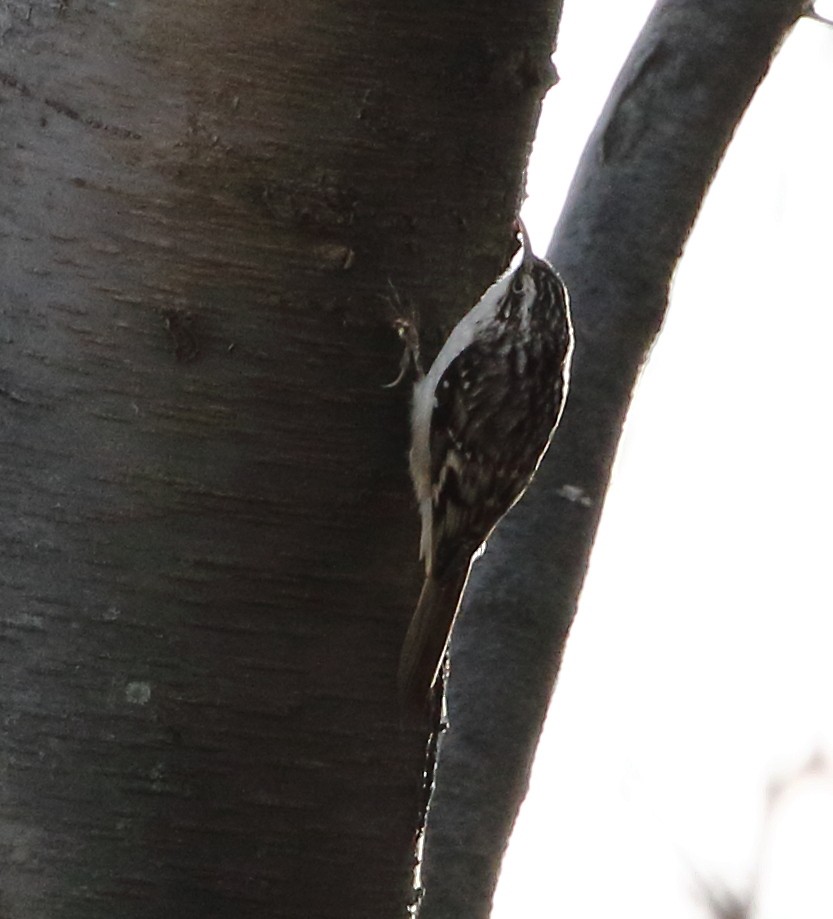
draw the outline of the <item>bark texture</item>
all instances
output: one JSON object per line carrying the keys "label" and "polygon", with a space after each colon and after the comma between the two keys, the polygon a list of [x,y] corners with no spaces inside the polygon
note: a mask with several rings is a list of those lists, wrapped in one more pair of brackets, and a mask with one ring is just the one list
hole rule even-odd
{"label": "bark texture", "polygon": [[411,851],[420,808],[425,737],[400,727],[394,680],[399,649],[419,588],[418,525],[406,473],[407,392],[380,388],[395,375],[400,347],[390,328],[395,296],[420,307],[428,352],[504,262],[539,102],[549,83],[553,17],[547,2],[274,2],[33,0],[5,5],[0,15],[0,916],[4,919],[131,917],[390,917],[404,915],[411,892]]}
{"label": "bark texture", "polygon": [[475,566],[452,643],[448,730],[441,740],[436,790],[429,815],[421,919],[482,919],[488,915],[501,858],[528,781],[529,770],[582,584],[619,436],[635,380],[664,319],[670,280],[705,193],[736,126],[785,35],[802,12],[802,0],[664,0],[657,5],[623,69],[583,156],[548,253],[570,289],[577,340],[571,388],[563,423],[529,493],[496,532],[481,563]]}

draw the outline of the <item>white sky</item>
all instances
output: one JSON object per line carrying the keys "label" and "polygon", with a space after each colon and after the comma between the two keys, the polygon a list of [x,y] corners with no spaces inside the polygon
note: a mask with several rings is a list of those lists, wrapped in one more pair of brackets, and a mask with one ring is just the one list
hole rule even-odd
{"label": "white sky", "polygon": [[[833,83],[833,28],[804,20],[789,37],[732,142],[675,278],[667,322],[639,384],[625,430],[587,581],[524,807],[505,862],[492,918],[701,919],[708,915],[694,893],[693,872],[742,892],[760,859],[758,919],[833,917],[833,452],[830,403],[833,390],[833,126],[829,89]],[[584,142],[652,3],[647,0],[566,0],[556,61],[562,79],[549,96],[530,169],[529,200],[523,212],[536,249],[544,250]],[[827,765],[806,771],[772,802],[767,830],[762,834],[768,789],[802,770],[814,755],[827,756]]]}

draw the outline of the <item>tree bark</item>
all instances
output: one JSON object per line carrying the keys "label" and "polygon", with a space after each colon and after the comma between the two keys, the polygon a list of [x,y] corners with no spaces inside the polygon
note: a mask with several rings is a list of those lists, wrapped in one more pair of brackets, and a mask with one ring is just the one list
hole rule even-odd
{"label": "tree bark", "polygon": [[2,259],[0,278],[0,719],[0,915],[7,919],[124,917],[385,917],[404,915],[410,897],[413,839],[423,800],[424,735],[401,728],[394,685],[398,651],[419,589],[418,524],[406,471],[408,392],[381,389],[395,374],[400,347],[389,326],[396,311],[418,304],[428,353],[506,261],[525,161],[549,71],[555,17],[547,1],[428,3],[245,2],[231,5],[192,0],[99,4],[35,0],[6,6],[0,18],[0,164]]}
{"label": "tree bark", "polygon": [[[657,5],[627,61],[586,148],[548,253],[570,290],[576,334],[572,382],[563,423],[529,493],[494,534],[482,562],[475,566],[452,643],[448,730],[441,740],[436,790],[431,803],[425,851],[423,919],[471,919],[488,916],[501,858],[528,781],[528,774],[584,576],[622,425],[635,381],[663,321],[671,278],[705,193],[736,126],[780,44],[805,7],[801,0],[664,0]],[[717,322],[708,304],[704,304],[704,321]]]}

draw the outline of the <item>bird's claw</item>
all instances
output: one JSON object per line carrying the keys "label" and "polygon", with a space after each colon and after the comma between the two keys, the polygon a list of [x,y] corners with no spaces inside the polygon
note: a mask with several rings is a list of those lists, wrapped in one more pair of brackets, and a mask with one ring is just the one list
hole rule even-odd
{"label": "bird's claw", "polygon": [[396,378],[392,382],[382,385],[386,389],[392,389],[399,385],[405,377],[412,362],[419,379],[424,376],[421,363],[420,354],[419,336],[415,324],[412,320],[404,318],[396,318],[393,323],[394,329],[404,344],[403,352],[400,363],[400,370]]}

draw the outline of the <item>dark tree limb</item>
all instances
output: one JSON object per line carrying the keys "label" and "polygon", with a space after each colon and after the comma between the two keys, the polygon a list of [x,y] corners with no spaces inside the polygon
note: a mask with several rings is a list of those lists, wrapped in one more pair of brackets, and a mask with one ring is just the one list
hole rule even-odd
{"label": "dark tree limb", "polygon": [[[449,703],[451,728],[442,739],[437,784],[428,823],[422,919],[482,919],[488,915],[502,853],[528,782],[529,770],[584,577],[620,433],[636,377],[663,322],[671,277],[705,194],[737,124],[784,37],[806,7],[802,0],[665,0],[656,6],[622,71],[584,153],[550,248],[550,257],[567,282],[573,304],[577,342],[571,391],[563,424],[530,492],[494,535],[483,562],[475,567],[453,642]],[[703,304],[704,315],[713,321],[709,304]]]}

